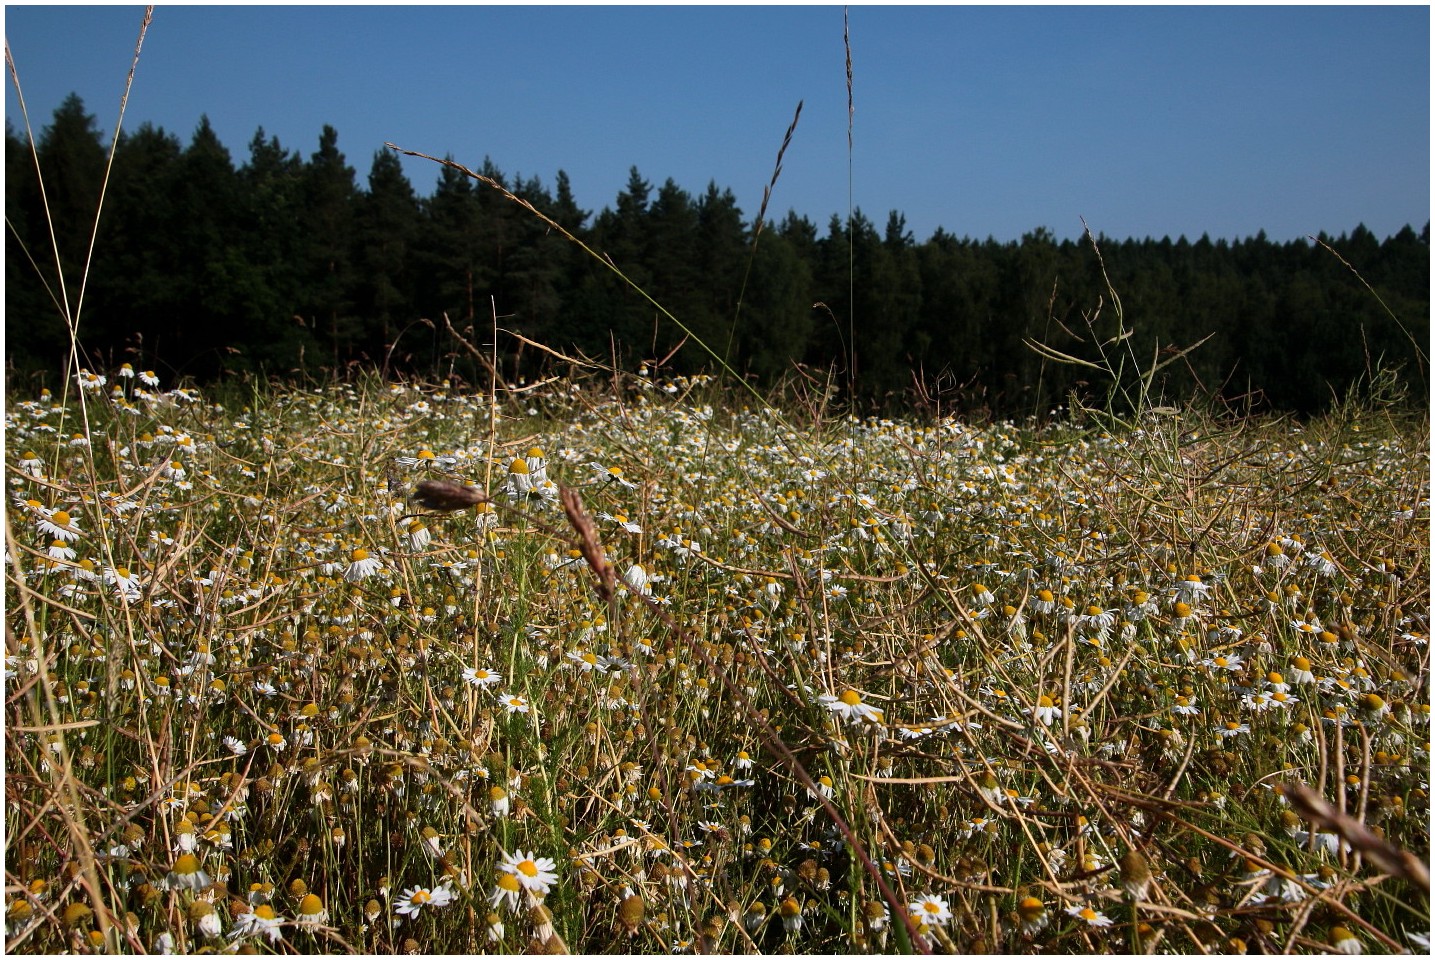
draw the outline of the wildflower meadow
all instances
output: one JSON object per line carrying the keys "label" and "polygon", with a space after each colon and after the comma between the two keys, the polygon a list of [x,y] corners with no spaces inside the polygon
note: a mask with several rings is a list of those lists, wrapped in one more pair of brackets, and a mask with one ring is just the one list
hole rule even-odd
{"label": "wildflower meadow", "polygon": [[[1211,399],[1166,403],[1156,374],[1190,352],[1162,347],[1143,365],[1114,290],[1089,317],[1082,358],[1028,341],[1044,363],[1072,363],[1110,395],[1016,420],[958,416],[930,405],[920,416],[866,417],[819,373],[798,369],[766,395],[648,296],[723,373],[678,377],[658,362],[601,364],[524,339],[553,362],[541,380],[516,382],[476,345],[444,319],[455,355],[486,360],[486,383],[349,371],[283,383],[254,376],[199,386],[84,353],[79,297],[56,299],[70,337],[66,376],[5,385],[5,944],[8,953],[985,953],[1030,954],[1429,953],[1429,409],[1399,396],[1400,379],[1378,370],[1318,418],[1231,411]],[[502,195],[636,288],[616,265],[500,181],[438,160]],[[852,59],[846,58],[850,150]]]}
{"label": "wildflower meadow", "polygon": [[822,391],[765,403],[717,379],[592,371],[503,390],[363,379],[304,386],[231,385],[211,395],[126,366],[82,373],[57,391],[10,397],[6,412],[5,929],[8,951],[372,953],[960,952],[1040,953],[1427,952],[1429,928],[1429,422],[1369,400],[1306,422],[1147,406],[1125,419],[1080,410],[1019,423],[861,418],[829,409]]}

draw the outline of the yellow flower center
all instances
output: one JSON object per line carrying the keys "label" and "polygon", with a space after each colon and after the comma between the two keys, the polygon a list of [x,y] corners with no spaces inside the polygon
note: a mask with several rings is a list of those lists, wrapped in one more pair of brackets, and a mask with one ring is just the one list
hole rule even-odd
{"label": "yellow flower center", "polygon": [[1037,898],[1033,896],[1026,896],[1019,904],[1017,909],[1023,916],[1029,919],[1034,918],[1044,912],[1044,904]]}
{"label": "yellow flower center", "polygon": [[855,690],[847,689],[840,695],[839,700],[844,704],[848,706],[859,706],[862,702],[861,696]]}
{"label": "yellow flower center", "polygon": [[526,859],[518,863],[516,869],[521,872],[527,877],[532,878],[538,876],[539,868],[531,859]]}
{"label": "yellow flower center", "polygon": [[369,558],[369,554],[367,550],[362,548],[356,548],[352,551],[351,558],[352,562],[359,562],[367,560]]}

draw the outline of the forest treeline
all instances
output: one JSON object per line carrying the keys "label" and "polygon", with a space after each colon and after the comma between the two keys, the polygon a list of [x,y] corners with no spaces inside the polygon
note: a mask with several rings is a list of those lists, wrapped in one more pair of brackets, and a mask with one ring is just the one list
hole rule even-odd
{"label": "forest treeline", "polygon": [[[869,405],[927,398],[1008,416],[1044,411],[1092,376],[1089,369],[1046,360],[1026,344],[1031,339],[1084,359],[1097,355],[1084,316],[1107,338],[1118,331],[1105,277],[1119,295],[1134,354],[1144,363],[1209,337],[1202,347],[1164,369],[1161,390],[1172,400],[1199,390],[1279,409],[1314,412],[1374,367],[1398,367],[1410,388],[1425,395],[1430,280],[1429,224],[1380,240],[1364,227],[1320,239],[1340,255],[1305,241],[1131,239],[1059,242],[1044,228],[1009,243],[960,237],[941,229],[919,243],[895,210],[880,228],[859,211],[820,226],[796,212],[765,221],[755,244],[755,219],[714,183],[695,196],[669,180],[657,187],[634,170],[612,206],[595,213],[578,208],[565,172],[550,189],[535,176],[505,175],[486,158],[480,169],[604,255],[738,372],[768,387],[803,364]],[[188,141],[147,124],[123,135],[116,149],[83,301],[80,341],[96,370],[128,361],[173,380],[249,371],[281,376],[384,365],[393,376],[482,378],[476,363],[444,329],[443,316],[487,344],[496,309],[499,326],[538,343],[627,365],[667,357],[685,335],[608,269],[498,192],[443,166],[428,197],[417,193],[392,150],[376,150],[363,185],[327,126],[308,158],[258,130],[238,166],[205,118]],[[45,192],[41,198],[28,145],[6,124],[6,324],[9,374],[62,370],[68,344],[50,247],[51,222],[74,306],[108,155],[95,120],[74,94],[55,113],[37,145]],[[515,337],[499,334],[498,353],[505,377],[536,376],[551,358]],[[690,339],[667,362],[678,373],[712,367],[712,357]]]}

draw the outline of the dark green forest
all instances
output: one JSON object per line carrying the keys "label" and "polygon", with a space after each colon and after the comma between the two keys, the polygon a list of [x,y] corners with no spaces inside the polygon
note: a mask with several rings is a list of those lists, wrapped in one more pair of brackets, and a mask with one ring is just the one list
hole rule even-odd
{"label": "dark green forest", "polygon": [[[1205,345],[1166,368],[1158,388],[1171,401],[1199,394],[1273,410],[1317,412],[1374,368],[1397,367],[1414,396],[1425,396],[1430,281],[1429,224],[1380,240],[1363,226],[1320,239],[1340,255],[1307,241],[1103,238],[1058,242],[1042,227],[1013,242],[971,239],[941,230],[918,242],[895,210],[879,225],[859,211],[820,225],[794,212],[761,225],[715,182],[694,196],[669,179],[657,187],[635,169],[611,208],[580,210],[562,170],[550,189],[537,176],[506,175],[486,158],[478,168],[604,255],[742,374],[769,388],[801,368],[834,384],[865,409],[927,403],[1006,416],[1043,412],[1076,390],[1101,395],[1104,385],[1082,383],[1092,371],[1043,359],[1024,342],[1030,338],[1074,356],[1096,356],[1085,319],[1104,303],[1094,328],[1104,338],[1118,332],[1103,270],[1119,296],[1132,351],[1144,364],[1208,337]],[[429,196],[416,192],[393,151],[376,150],[362,184],[327,126],[308,158],[258,130],[238,165],[204,118],[188,142],[147,124],[123,135],[116,148],[83,300],[80,335],[86,362],[99,371],[128,361],[174,382],[249,373],[286,378],[382,367],[388,375],[487,382],[476,362],[444,329],[443,316],[487,345],[493,323],[538,343],[635,368],[645,360],[685,374],[710,367],[713,359],[608,269],[499,192],[442,166]],[[80,98],[72,95],[57,111],[38,144],[43,200],[28,145],[6,125],[6,325],[8,377],[59,376],[69,349],[44,204],[46,200],[73,308],[107,163],[107,145]],[[497,352],[504,377],[538,376],[553,358],[502,332]]]}

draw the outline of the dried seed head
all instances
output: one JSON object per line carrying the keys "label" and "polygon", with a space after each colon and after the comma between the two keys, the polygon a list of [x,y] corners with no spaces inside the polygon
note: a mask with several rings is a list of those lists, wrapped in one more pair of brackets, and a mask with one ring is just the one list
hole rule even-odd
{"label": "dried seed head", "polygon": [[645,905],[642,897],[635,895],[630,895],[621,902],[618,909],[618,922],[630,937],[636,934],[645,914]]}
{"label": "dried seed head", "polygon": [[1122,887],[1131,898],[1138,901],[1145,900],[1151,881],[1151,873],[1148,863],[1140,853],[1133,849],[1120,858],[1118,863],[1121,883]]}
{"label": "dried seed head", "polygon": [[471,507],[489,500],[487,494],[476,488],[439,480],[425,480],[416,485],[412,498],[423,507],[443,512],[450,512]]}

